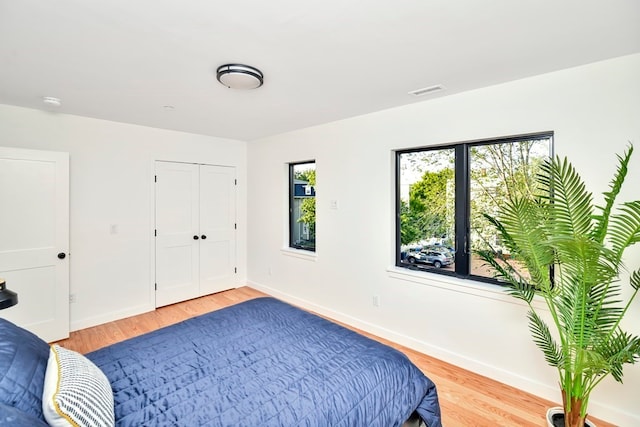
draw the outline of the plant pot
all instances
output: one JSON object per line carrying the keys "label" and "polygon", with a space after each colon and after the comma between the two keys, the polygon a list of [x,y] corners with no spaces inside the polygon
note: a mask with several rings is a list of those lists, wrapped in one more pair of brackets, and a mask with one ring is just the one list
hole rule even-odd
{"label": "plant pot", "polygon": [[[546,414],[547,423],[548,427],[564,427],[564,409],[561,407],[553,407],[549,408]],[[584,425],[586,427],[596,427],[596,425],[587,419]],[[557,416],[559,424],[554,424],[553,422],[554,416]]]}

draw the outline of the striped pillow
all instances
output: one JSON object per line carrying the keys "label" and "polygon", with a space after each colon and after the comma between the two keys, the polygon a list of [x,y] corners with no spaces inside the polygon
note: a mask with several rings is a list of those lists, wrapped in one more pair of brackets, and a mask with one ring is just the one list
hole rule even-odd
{"label": "striped pillow", "polygon": [[89,360],[82,355],[54,344],[51,346],[45,378],[43,397],[43,412],[46,420],[52,427],[103,427],[115,425],[113,396],[110,384],[104,373]]}

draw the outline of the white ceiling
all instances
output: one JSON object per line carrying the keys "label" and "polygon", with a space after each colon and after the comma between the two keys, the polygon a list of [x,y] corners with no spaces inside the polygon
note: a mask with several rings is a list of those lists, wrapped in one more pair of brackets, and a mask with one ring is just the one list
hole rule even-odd
{"label": "white ceiling", "polygon": [[[0,103],[43,109],[42,96],[51,96],[63,99],[59,112],[243,140],[249,140],[516,79],[632,53],[640,52],[640,0],[268,0],[0,0]],[[220,64],[237,62],[255,66],[265,73],[265,86],[249,92],[225,88],[216,81],[215,70]],[[415,98],[406,92],[437,84],[445,85],[446,91]]]}

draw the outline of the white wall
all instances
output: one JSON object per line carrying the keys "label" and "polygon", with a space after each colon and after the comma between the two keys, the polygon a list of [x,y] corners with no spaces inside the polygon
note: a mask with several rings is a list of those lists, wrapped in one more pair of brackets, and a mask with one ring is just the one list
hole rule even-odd
{"label": "white wall", "polygon": [[[615,153],[621,153],[629,140],[637,145],[623,198],[640,200],[640,55],[634,55],[375,113],[251,142],[248,147],[248,220],[249,224],[248,271],[251,285],[456,364],[559,402],[560,398],[553,368],[548,368],[528,335],[524,307],[507,297],[494,286],[424,273],[413,274],[393,268],[394,237],[393,150],[397,149],[553,130],[556,154],[568,155],[596,194],[605,190],[615,169]],[[287,240],[287,162],[315,159],[317,163],[317,257],[298,257],[283,249]],[[624,426],[639,425],[640,365],[626,366],[624,386],[609,380],[592,396],[591,413]],[[630,314],[626,327],[640,335],[640,299]],[[640,269],[640,248],[635,248],[626,259],[629,268]],[[373,307],[372,295],[380,295],[380,307]],[[338,200],[338,210],[330,209],[330,200]]]}
{"label": "white wall", "polygon": [[[69,115],[52,113],[4,105],[0,105],[0,146],[70,152],[70,292],[75,295],[77,301],[70,306],[71,329],[74,330],[152,310],[155,306],[154,284],[153,221],[154,188],[153,175],[155,160],[169,160],[235,166],[239,183],[237,196],[238,226],[237,238],[238,284],[244,284],[246,280],[246,142],[151,128]],[[116,225],[117,234],[111,234],[111,225]]]}

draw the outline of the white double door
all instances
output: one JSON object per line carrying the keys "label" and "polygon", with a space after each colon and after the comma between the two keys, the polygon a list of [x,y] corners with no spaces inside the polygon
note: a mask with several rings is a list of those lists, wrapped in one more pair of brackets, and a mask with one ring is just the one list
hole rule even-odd
{"label": "white double door", "polygon": [[236,185],[235,167],[156,161],[156,200],[155,204],[156,242],[156,307],[162,306],[229,289],[235,287],[236,263]]}
{"label": "white double door", "polygon": [[29,330],[49,342],[69,337],[69,157],[68,153],[0,147],[0,277],[6,280],[7,288],[18,294],[18,304],[0,312],[0,316]]}

